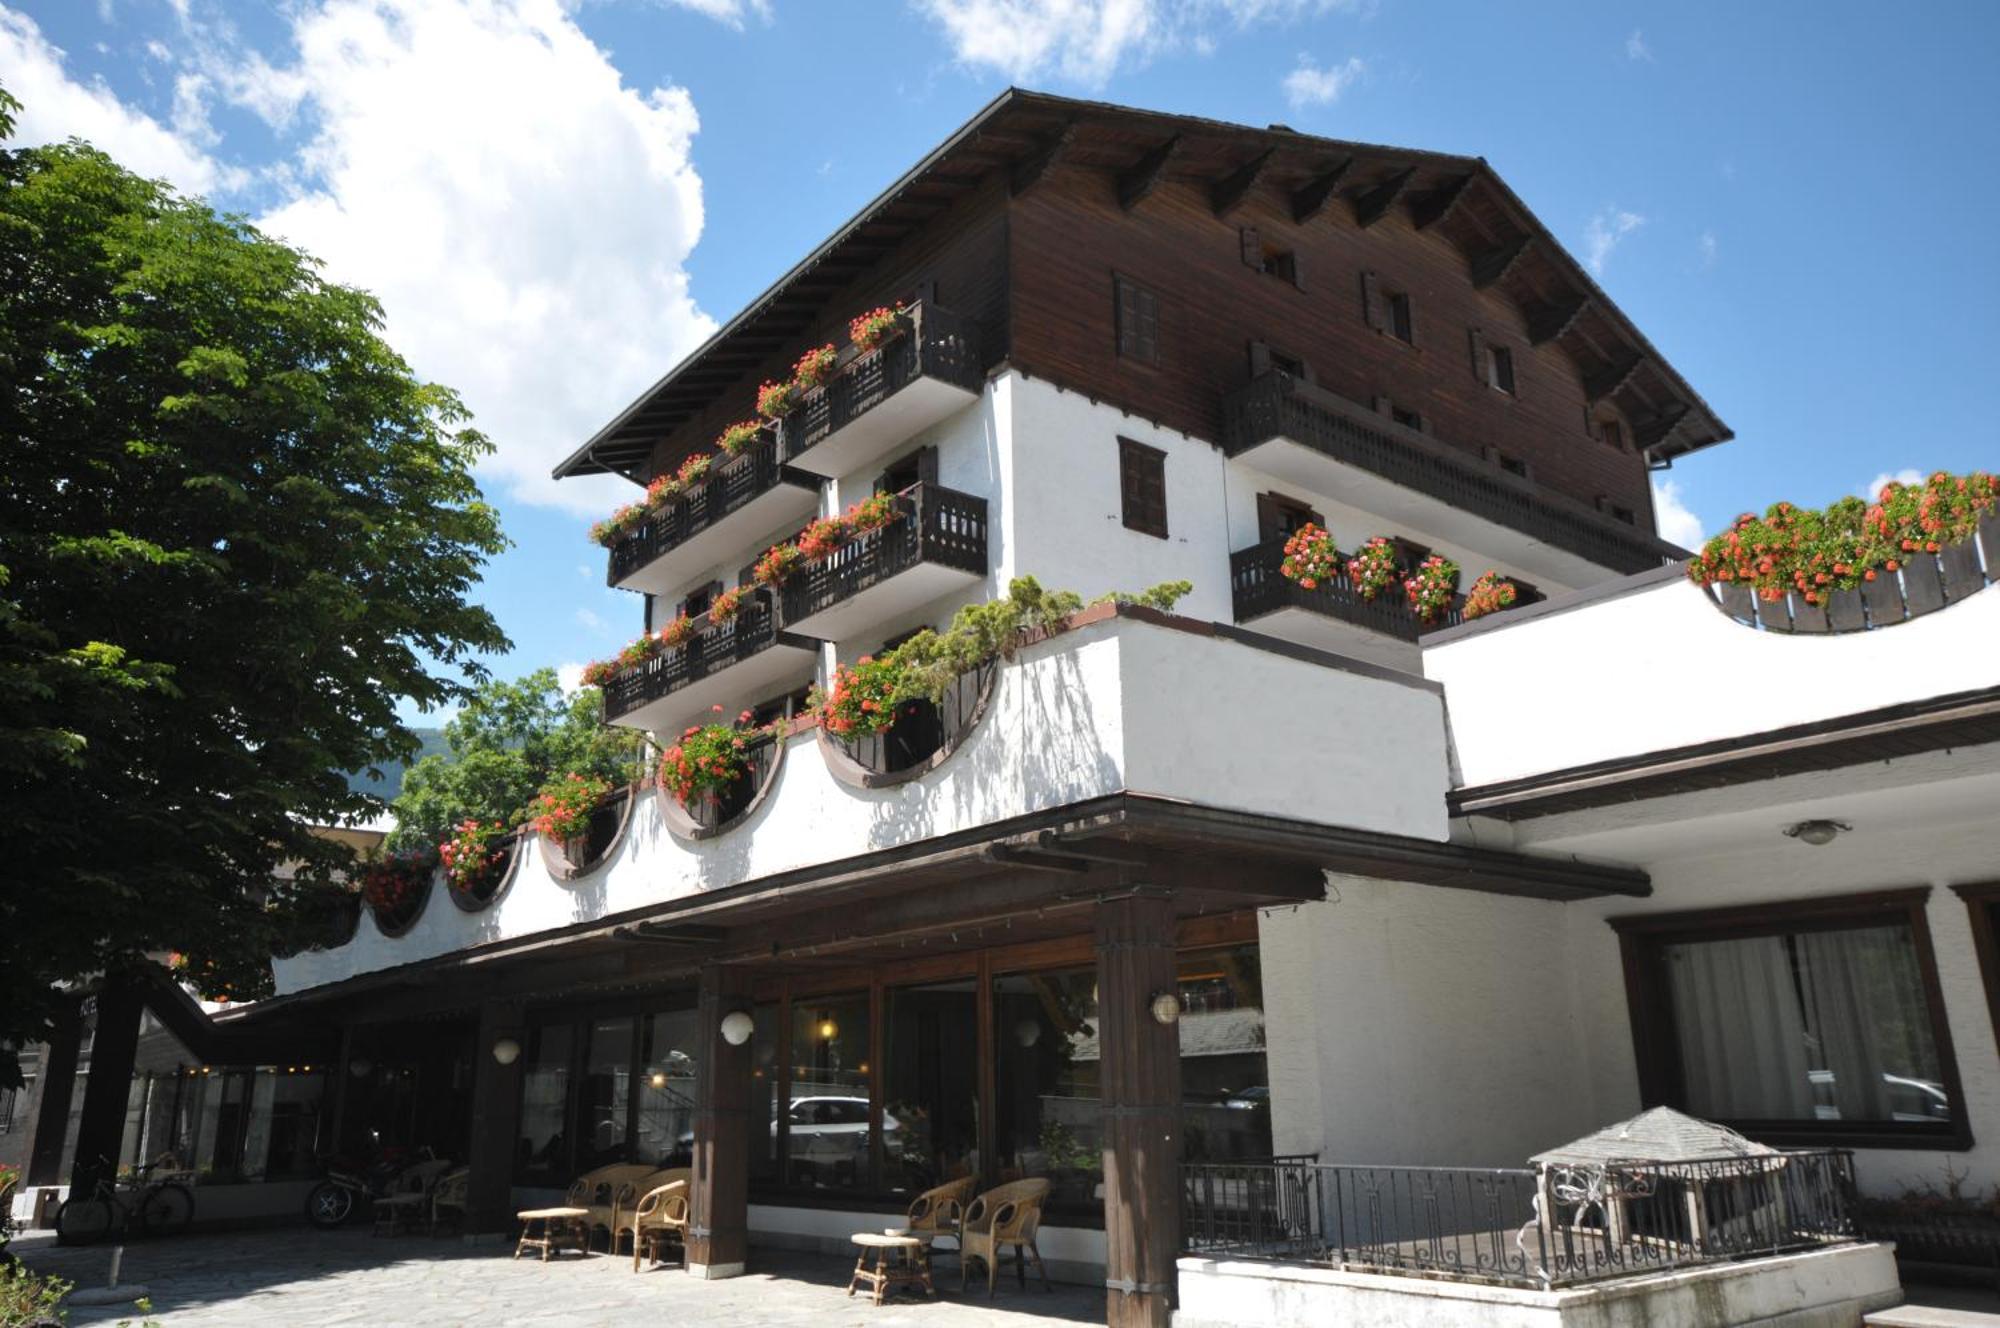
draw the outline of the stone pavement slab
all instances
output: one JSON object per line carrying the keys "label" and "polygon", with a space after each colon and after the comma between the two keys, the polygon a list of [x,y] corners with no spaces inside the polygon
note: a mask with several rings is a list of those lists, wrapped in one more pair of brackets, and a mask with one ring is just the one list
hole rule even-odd
{"label": "stone pavement slab", "polygon": [[[150,1286],[154,1320],[164,1328],[261,1328],[276,1324],[334,1328],[343,1325],[506,1328],[555,1324],[585,1328],[653,1321],[732,1328],[760,1325],[842,1328],[881,1324],[928,1328],[1028,1328],[1047,1321],[1102,1324],[1105,1294],[1101,1288],[1059,1286],[1047,1294],[1034,1283],[1020,1290],[1008,1268],[996,1299],[987,1301],[982,1281],[961,1296],[955,1255],[941,1256],[936,1300],[896,1297],[880,1308],[845,1292],[852,1261],[816,1255],[753,1250],[748,1276],[705,1283],[669,1266],[633,1274],[630,1257],[566,1255],[545,1264],[534,1258],[512,1259],[512,1244],[467,1244],[454,1237],[377,1238],[362,1230],[327,1232],[292,1226],[275,1230],[187,1235],[126,1245],[120,1281]],[[72,1248],[56,1246],[49,1233],[24,1233],[11,1248],[31,1267],[86,1287],[104,1285],[111,1247]],[[135,1316],[131,1308],[78,1307],[71,1311],[72,1325],[112,1324]]]}

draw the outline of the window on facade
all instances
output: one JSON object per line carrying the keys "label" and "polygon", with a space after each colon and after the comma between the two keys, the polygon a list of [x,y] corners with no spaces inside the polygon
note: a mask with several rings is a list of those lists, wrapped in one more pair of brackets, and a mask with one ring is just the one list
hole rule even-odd
{"label": "window on facade", "polygon": [[755,1006],[753,1013],[754,1029],[751,1043],[752,1061],[752,1090],[750,1095],[749,1144],[749,1176],[753,1181],[770,1182],[777,1180],[782,1109],[779,1099],[784,1072],[778,1057],[781,1007],[773,1002]]}
{"label": "window on facade", "polygon": [[1284,539],[1307,524],[1324,526],[1324,518],[1307,504],[1280,493],[1265,493],[1257,495],[1257,511],[1260,542]]}
{"label": "window on facade", "polygon": [[573,1044],[573,1027],[567,1022],[537,1026],[530,1030],[525,1056],[519,1130],[518,1161],[524,1171],[560,1174],[570,1169],[567,1111]]}
{"label": "window on facade", "polygon": [[1384,330],[1397,339],[1406,343],[1414,344],[1414,329],[1412,299],[1407,293],[1391,292],[1385,295],[1385,317]]}
{"label": "window on facade", "polygon": [[720,582],[711,582],[700,587],[688,595],[680,606],[679,612],[690,618],[695,618],[707,612],[714,598],[722,589]]}
{"label": "window on facade", "polygon": [[1522,458],[1496,450],[1492,454],[1492,459],[1503,471],[1526,479],[1530,473],[1528,463]]}
{"label": "window on facade", "polygon": [[1094,966],[1064,971],[997,976],[994,981],[996,1071],[995,1138],[1000,1174],[1011,1177],[1046,1177],[1052,1181],[1051,1208],[1087,1211],[1098,1205],[1102,1178],[1099,1027]]}
{"label": "window on facade", "polygon": [[1390,408],[1390,415],[1396,423],[1421,432],[1423,428],[1423,418],[1420,412],[1414,409],[1391,403]]}
{"label": "window on facade", "polygon": [[1631,507],[1615,503],[1607,498],[1599,498],[1599,509],[1617,520],[1627,524],[1636,524],[1637,520],[1636,511]]}
{"label": "window on facade", "polygon": [[1182,954],[1178,961],[1178,988],[1184,1010],[1177,1026],[1181,1053],[1183,1161],[1220,1162],[1272,1156],[1269,1077],[1259,949],[1254,945]]}
{"label": "window on facade", "polygon": [[1605,419],[1598,423],[1598,436],[1600,441],[1613,448],[1622,450],[1624,446],[1624,437],[1621,423],[1615,420]]}
{"label": "window on facade", "polygon": [[1122,518],[1126,528],[1162,538],[1168,537],[1164,472],[1165,452],[1122,437],[1119,441]]}
{"label": "window on facade", "polygon": [[865,994],[793,1001],[791,1034],[791,1094],[786,1110],[786,1180],[794,1186],[850,1190],[872,1187],[872,1143],[869,1115],[871,1088],[869,997]]}
{"label": "window on facade", "polygon": [[1512,396],[1516,390],[1513,356],[1510,348],[1489,345],[1487,355],[1487,380],[1490,386]]}
{"label": "window on facade", "polygon": [[1957,1134],[1963,1117],[1919,893],[1783,907],[1620,922],[1628,954],[1643,1084],[1649,1098],[1763,1134],[1875,1142]]}
{"label": "window on facade", "polygon": [[645,1022],[645,1044],[642,1051],[635,1136],[635,1159],[659,1166],[691,1165],[696,1071],[699,1042],[697,1011],[686,1009],[652,1014]]}
{"label": "window on facade", "polygon": [[885,991],[883,1122],[884,1188],[899,1195],[912,1195],[978,1170],[979,1040],[977,1034],[977,982],[970,979]]}
{"label": "window on facade", "polygon": [[1156,364],[1159,360],[1159,298],[1156,292],[1125,277],[1114,277],[1117,346],[1120,356],[1147,364]]}

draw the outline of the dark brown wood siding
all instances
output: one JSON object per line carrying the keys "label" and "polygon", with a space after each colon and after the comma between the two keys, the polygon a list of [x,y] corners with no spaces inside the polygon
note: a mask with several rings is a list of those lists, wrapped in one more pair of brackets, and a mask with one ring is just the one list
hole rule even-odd
{"label": "dark brown wood siding", "polygon": [[[1525,318],[1500,294],[1474,288],[1465,256],[1437,231],[1419,231],[1400,207],[1363,229],[1345,197],[1304,225],[1293,223],[1287,196],[1261,185],[1225,220],[1215,217],[1205,185],[1167,180],[1129,212],[1121,209],[1109,173],[1059,164],[1012,204],[1008,238],[1012,288],[1012,360],[1018,367],[1201,438],[1219,439],[1221,395],[1249,381],[1253,342],[1305,361],[1319,385],[1367,405],[1383,401],[1421,413],[1427,432],[1477,458],[1499,452],[1525,460],[1537,482],[1593,506],[1602,495],[1651,526],[1650,492],[1643,460],[1593,437],[1581,372],[1555,345],[1531,346]],[[1144,283],[1159,293],[1159,361],[1150,365],[1117,355],[1115,276]],[[1371,327],[1363,304],[1367,285],[1411,298],[1414,346]],[[1472,333],[1513,353],[1516,396],[1493,390],[1470,354]],[[1243,228],[1254,228],[1262,244],[1294,253],[1304,285],[1246,264]]]}

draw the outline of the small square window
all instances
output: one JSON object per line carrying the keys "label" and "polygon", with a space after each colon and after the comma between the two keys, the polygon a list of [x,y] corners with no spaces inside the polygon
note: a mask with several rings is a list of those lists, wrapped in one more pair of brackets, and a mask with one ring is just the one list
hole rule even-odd
{"label": "small square window", "polygon": [[1126,528],[1164,539],[1168,537],[1168,531],[1164,477],[1165,452],[1129,439],[1119,438],[1122,521]]}
{"label": "small square window", "polygon": [[1608,419],[1600,422],[1597,430],[1600,441],[1615,449],[1624,450],[1624,438],[1621,424],[1617,421]]}
{"label": "small square window", "polygon": [[1395,422],[1409,428],[1420,431],[1423,429],[1423,421],[1421,413],[1415,410],[1392,404],[1390,408],[1391,416]]}
{"label": "small square window", "polygon": [[1304,361],[1296,357],[1274,349],[1269,352],[1269,366],[1272,371],[1280,372],[1288,375],[1301,383],[1309,380]]}
{"label": "small square window", "polygon": [[1156,292],[1120,275],[1115,278],[1115,311],[1118,353],[1122,357],[1149,364],[1157,364],[1159,360],[1159,300]]}
{"label": "small square window", "polygon": [[1512,396],[1516,390],[1513,355],[1510,348],[1491,346],[1488,350],[1488,380],[1490,387]]}
{"label": "small square window", "polygon": [[1506,454],[1496,454],[1496,461],[1504,471],[1522,478],[1527,478],[1529,474],[1529,468],[1527,463],[1524,459]]}

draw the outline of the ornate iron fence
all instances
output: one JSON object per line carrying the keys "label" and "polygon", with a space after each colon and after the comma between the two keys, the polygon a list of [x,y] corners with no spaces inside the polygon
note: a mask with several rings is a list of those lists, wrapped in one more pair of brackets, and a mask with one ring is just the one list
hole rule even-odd
{"label": "ornate iron fence", "polygon": [[1386,422],[1335,396],[1277,372],[1262,375],[1223,399],[1223,448],[1231,456],[1275,438],[1285,437],[1345,464],[1352,465],[1582,557],[1599,566],[1631,573],[1657,568],[1668,558],[1672,547],[1635,528],[1622,527],[1579,504],[1564,500],[1476,459],[1453,454],[1443,446],[1397,435]]}
{"label": "ornate iron fence", "polygon": [[1855,1239],[1851,1153],[1815,1150],[1766,1156],[1667,1164],[1623,1163],[1601,1168],[1493,1169],[1336,1166],[1295,1159],[1243,1164],[1191,1164],[1183,1167],[1183,1245],[1191,1254],[1313,1262],[1372,1271],[1449,1277],[1543,1288],[1807,1249]]}
{"label": "ornate iron fence", "polygon": [[932,377],[977,393],[982,387],[983,370],[974,329],[957,315],[937,305],[919,302],[907,311],[908,330],[868,352],[844,349],[833,379],[811,393],[781,423],[784,460],[794,461],[822,440],[920,378]]}

